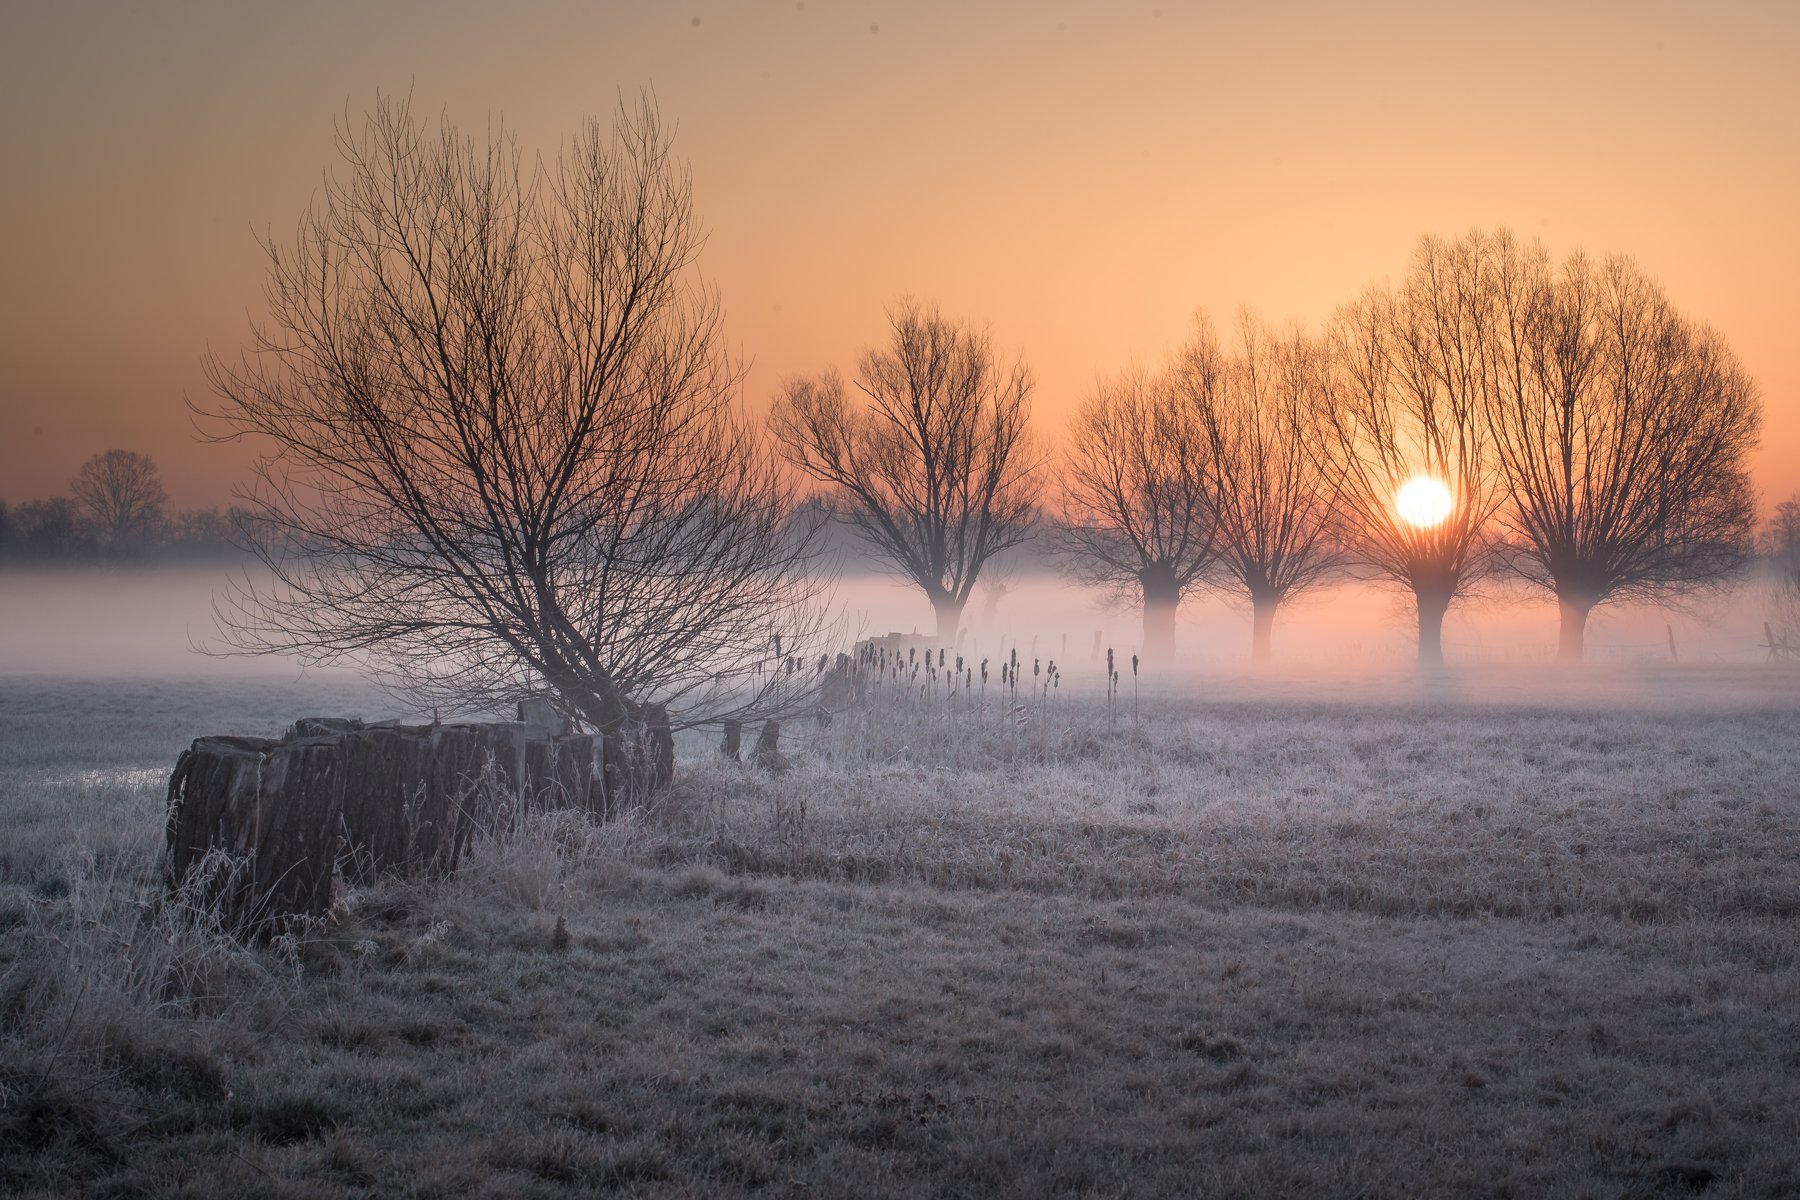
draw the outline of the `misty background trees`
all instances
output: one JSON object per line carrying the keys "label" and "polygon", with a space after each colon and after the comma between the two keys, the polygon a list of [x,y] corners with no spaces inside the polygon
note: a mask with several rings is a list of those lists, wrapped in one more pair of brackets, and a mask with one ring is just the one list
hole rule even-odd
{"label": "misty background trees", "polygon": [[[1420,662],[1442,663],[1442,624],[1451,604],[1495,570],[1498,549],[1489,523],[1500,502],[1500,487],[1485,420],[1484,391],[1483,299],[1490,280],[1481,234],[1459,243],[1422,239],[1401,287],[1373,290],[1338,313],[1330,331],[1333,359],[1320,454],[1325,473],[1338,483],[1339,515],[1349,553],[1357,563],[1405,589],[1415,601]],[[1433,481],[1447,490],[1447,509],[1434,520],[1408,519],[1396,501],[1402,488],[1417,479]]]}
{"label": "misty background trees", "polygon": [[1209,324],[1201,321],[1191,342],[1179,355],[1178,377],[1208,442],[1216,557],[1212,578],[1220,590],[1248,601],[1252,613],[1252,661],[1265,662],[1271,657],[1273,623],[1278,609],[1292,598],[1331,579],[1345,561],[1337,523],[1337,473],[1323,468],[1315,449],[1329,430],[1321,411],[1328,394],[1324,349],[1297,330],[1276,337],[1247,315],[1241,320],[1235,353],[1225,356]]}
{"label": "misty background trees", "polygon": [[1559,657],[1581,658],[1587,616],[1597,605],[1629,599],[1671,601],[1725,585],[1747,563],[1755,521],[1754,496],[1743,460],[1756,441],[1760,413],[1753,386],[1716,334],[1681,317],[1637,264],[1616,255],[1595,264],[1578,253],[1553,270],[1544,252],[1503,237],[1493,242],[1494,292],[1489,303],[1498,367],[1488,399],[1490,426],[1508,497],[1501,521],[1520,551],[1510,561],[1524,580],[1555,595],[1560,609]]}
{"label": "misty background trees", "polygon": [[[768,691],[765,659],[793,658],[824,523],[832,519],[932,604],[941,641],[954,641],[975,584],[995,583],[994,556],[1033,537],[1065,574],[1143,612],[1143,650],[1152,661],[1171,657],[1181,598],[1210,590],[1250,609],[1253,660],[1270,657],[1275,612],[1294,595],[1340,576],[1388,579],[1413,601],[1421,660],[1441,661],[1444,616],[1470,590],[1517,588],[1557,598],[1560,657],[1580,658],[1589,613],[1610,602],[1686,603],[1739,581],[1756,552],[1770,568],[1772,633],[1788,627],[1785,575],[1800,528],[1800,499],[1784,502],[1758,540],[1747,462],[1761,423],[1756,389],[1717,334],[1683,315],[1631,259],[1550,256],[1504,231],[1422,239],[1401,282],[1346,305],[1318,337],[1245,318],[1225,343],[1204,319],[1159,370],[1127,372],[1099,384],[1069,421],[1054,473],[1041,472],[1027,369],[997,354],[986,331],[911,299],[889,312],[889,341],[862,354],[850,386],[834,370],[784,383],[763,434],[734,407],[739,370],[719,346],[720,301],[685,279],[700,241],[685,178],[649,105],[621,117],[607,143],[590,129],[554,165],[531,170],[503,136],[477,144],[385,104],[343,148],[349,170],[307,218],[293,247],[270,248],[275,314],[241,365],[213,363],[219,435],[270,438],[251,508],[171,512],[156,465],[141,452],[107,449],[80,466],[67,496],[0,505],[0,563],[150,562],[252,550],[268,574],[227,598],[231,644],[242,650],[373,656],[417,695],[484,705],[539,685],[586,696],[570,709],[613,720],[650,692],[716,713]],[[1442,512],[1408,513],[1402,491],[1442,486]]]}
{"label": "misty background trees", "polygon": [[251,439],[260,452],[248,498],[256,513],[254,549],[268,581],[247,575],[225,595],[220,629],[228,650],[296,655],[311,663],[358,659],[414,702],[460,712],[501,710],[524,695],[547,691],[565,713],[605,732],[660,718],[650,706],[666,707],[677,725],[740,712],[767,698],[784,676],[768,667],[801,649],[815,622],[810,541],[775,458],[734,402],[740,371],[721,345],[721,304],[689,271],[702,242],[688,175],[650,98],[623,104],[609,127],[591,120],[551,159],[533,161],[500,131],[477,137],[414,117],[405,102],[382,98],[361,125],[339,130],[340,162],[288,244],[268,245],[270,310],[239,360],[208,362],[219,405],[208,417],[215,437]]}
{"label": "misty background trees", "polygon": [[1035,460],[1027,435],[1032,379],[1022,362],[1001,360],[985,330],[943,317],[935,306],[908,299],[889,312],[890,344],[863,352],[854,382],[859,397],[853,400],[836,370],[786,382],[775,401],[770,424],[789,461],[824,486],[836,517],[854,529],[888,566],[923,592],[935,612],[938,640],[954,643],[965,607],[985,565],[997,554],[1031,536]]}
{"label": "misty background trees", "polygon": [[160,473],[149,455],[114,448],[87,458],[70,484],[71,495],[13,503],[0,499],[0,563],[24,566],[57,566],[224,561],[241,555],[233,530],[248,514],[238,509],[199,508],[169,511]]}
{"label": "misty background trees", "polygon": [[1100,384],[1075,415],[1069,434],[1060,495],[1063,516],[1054,545],[1061,566],[1070,577],[1142,606],[1144,656],[1158,663],[1173,659],[1176,647],[1176,613],[1183,596],[1195,588],[1215,559],[1216,500],[1211,446],[1194,407],[1186,401],[1174,372],[1131,372]]}
{"label": "misty background trees", "polygon": [[1800,658],[1800,493],[1778,504],[1773,515],[1757,538],[1757,549],[1763,560],[1766,576],[1765,612],[1768,623],[1766,634],[1770,656],[1778,658]]}
{"label": "misty background trees", "polygon": [[70,485],[71,494],[93,520],[102,539],[109,545],[120,545],[147,534],[163,521],[167,498],[159,473],[149,456],[122,449],[113,449],[92,457],[85,462]]}

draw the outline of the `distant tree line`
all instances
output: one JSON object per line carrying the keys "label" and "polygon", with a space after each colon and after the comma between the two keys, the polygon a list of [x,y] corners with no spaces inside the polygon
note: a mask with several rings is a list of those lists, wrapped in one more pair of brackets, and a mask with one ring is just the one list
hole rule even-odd
{"label": "distant tree line", "polygon": [[892,349],[864,354],[854,404],[836,373],[788,382],[778,397],[772,427],[792,461],[828,487],[839,515],[933,603],[940,638],[954,638],[963,605],[989,555],[1034,533],[1025,519],[1047,493],[1059,500],[1060,514],[1042,530],[1069,576],[1142,605],[1146,654],[1170,656],[1180,600],[1204,589],[1240,597],[1253,612],[1252,656],[1268,658],[1276,610],[1297,594],[1348,571],[1391,581],[1414,598],[1421,660],[1442,661],[1442,623],[1453,604],[1483,582],[1507,579],[1558,601],[1560,657],[1581,658],[1588,613],[1600,605],[1643,599],[1675,604],[1729,583],[1753,555],[1754,499],[1744,460],[1757,441],[1761,409],[1752,384],[1716,333],[1676,313],[1657,284],[1627,258],[1573,256],[1561,263],[1507,233],[1474,233],[1458,240],[1423,239],[1404,280],[1342,307],[1322,333],[1273,332],[1247,317],[1229,346],[1203,321],[1161,371],[1135,370],[1099,384],[1076,415],[1063,455],[1047,462],[1031,452],[1025,418],[1031,378],[1020,364],[1002,368],[983,334],[910,301],[892,314]]}
{"label": "distant tree line", "polygon": [[[947,644],[995,557],[1038,537],[1072,576],[1142,603],[1150,660],[1173,654],[1177,606],[1201,588],[1240,597],[1252,611],[1253,654],[1269,655],[1276,612],[1303,591],[1348,572],[1392,582],[1415,600],[1421,660],[1441,660],[1444,614],[1481,582],[1506,578],[1558,600],[1561,654],[1579,658],[1588,612],[1629,598],[1676,602],[1731,581],[1754,554],[1754,499],[1744,464],[1761,422],[1755,389],[1718,335],[1680,314],[1630,259],[1551,258],[1505,232],[1421,241],[1402,281],[1346,304],[1318,334],[1246,320],[1225,340],[1203,321],[1162,366],[1100,382],[1056,451],[1033,435],[1031,371],[980,326],[909,298],[889,311],[887,337],[852,363],[783,381],[765,427],[738,406],[742,368],[724,343],[720,299],[690,272],[703,240],[689,180],[650,96],[584,128],[555,158],[530,158],[502,131],[471,137],[388,99],[338,135],[341,163],[287,242],[267,244],[269,309],[238,356],[207,363],[217,407],[197,414],[214,438],[251,440],[259,452],[240,525],[264,571],[220,598],[220,635],[229,650],[358,662],[418,701],[489,709],[547,692],[570,718],[608,732],[665,709],[678,727],[795,710],[837,646],[820,606],[824,523],[834,520],[929,602]],[[123,545],[135,506],[84,501],[63,515],[84,518],[94,545]]]}
{"label": "distant tree line", "polygon": [[0,565],[75,565],[222,561],[237,557],[249,510],[200,508],[170,511],[165,490],[152,458],[136,452],[115,448],[90,457],[71,481],[68,495],[13,503],[0,498]]}
{"label": "distant tree line", "polygon": [[[1386,578],[1414,597],[1421,660],[1442,660],[1442,621],[1453,603],[1483,581],[1508,579],[1556,598],[1561,612],[1560,657],[1580,658],[1587,616],[1596,606],[1634,599],[1675,603],[1730,583],[1753,554],[1754,498],[1744,463],[1761,423],[1754,387],[1716,334],[1676,313],[1656,284],[1626,258],[1550,260],[1543,250],[1502,233],[1422,241],[1400,286],[1373,290],[1341,309],[1317,338],[1294,330],[1277,338],[1246,320],[1237,348],[1225,353],[1205,325],[1150,389],[1166,411],[1154,423],[1167,447],[1205,435],[1206,460],[1179,482],[1142,473],[1143,452],[1105,416],[1119,401],[1104,385],[1083,410],[1065,479],[1066,544],[1079,574],[1100,559],[1096,544],[1123,536],[1138,545],[1131,512],[1149,498],[1203,482],[1206,502],[1190,508],[1196,528],[1210,525],[1212,561],[1187,567],[1190,587],[1222,589],[1246,598],[1254,612],[1254,656],[1266,657],[1273,612],[1291,595],[1345,570]],[[1152,555],[1140,568],[1148,645],[1155,645],[1149,614],[1167,590],[1151,586]],[[1131,484],[1099,492],[1088,482],[1097,477]]]}

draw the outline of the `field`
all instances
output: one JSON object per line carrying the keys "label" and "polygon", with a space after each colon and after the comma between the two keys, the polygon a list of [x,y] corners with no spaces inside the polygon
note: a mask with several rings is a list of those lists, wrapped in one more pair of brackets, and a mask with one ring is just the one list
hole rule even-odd
{"label": "field", "polygon": [[160,884],[165,775],[185,741],[203,732],[270,732],[308,712],[389,713],[381,701],[344,682],[0,679],[0,1193],[27,1196],[732,1196],[1796,1196],[1800,1177],[1800,672],[1743,665],[1463,671],[1439,680],[1210,679],[1117,705],[1066,695],[1008,716],[999,704],[888,702],[826,728],[790,728],[791,769],[771,774],[717,761],[701,736],[684,745],[679,784],[654,807],[602,827],[552,813],[482,847],[455,880],[345,889],[327,926],[261,951],[238,949]]}

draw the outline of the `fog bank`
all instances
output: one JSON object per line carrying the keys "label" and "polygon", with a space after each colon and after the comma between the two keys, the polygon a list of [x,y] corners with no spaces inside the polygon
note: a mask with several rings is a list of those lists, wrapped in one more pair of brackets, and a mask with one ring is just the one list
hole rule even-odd
{"label": "fog bank", "polygon": [[[1587,660],[1576,675],[1556,668],[1557,613],[1553,602],[1495,594],[1454,608],[1444,628],[1446,659],[1465,690],[1441,692],[1447,699],[1524,698],[1541,693],[1600,701],[1621,691],[1747,700],[1800,693],[1794,674],[1772,663],[1763,671],[1763,588],[1753,581],[1697,614],[1646,607],[1602,607],[1589,622]],[[303,669],[291,658],[208,657],[195,646],[215,640],[211,605],[228,576],[216,567],[0,571],[0,673],[89,677],[299,675]],[[1390,589],[1354,581],[1319,590],[1282,610],[1274,627],[1274,663],[1253,669],[1250,659],[1250,613],[1214,595],[1191,599],[1181,609],[1176,665],[1143,665],[1141,692],[1227,699],[1405,698],[1416,693],[1415,638],[1410,600]],[[1015,648],[1023,659],[1057,660],[1067,693],[1099,692],[1103,685],[1105,648],[1113,648],[1128,690],[1130,656],[1142,648],[1140,615],[1050,575],[1016,572],[995,605],[986,586],[978,588],[967,609],[961,651],[971,667],[988,657],[996,683],[1000,661]],[[830,600],[842,613],[845,640],[894,632],[933,632],[932,610],[918,590],[885,576],[860,574],[839,579]]]}

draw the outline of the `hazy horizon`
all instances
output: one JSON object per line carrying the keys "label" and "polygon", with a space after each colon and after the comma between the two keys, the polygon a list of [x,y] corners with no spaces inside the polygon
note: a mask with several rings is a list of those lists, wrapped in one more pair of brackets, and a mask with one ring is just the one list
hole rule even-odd
{"label": "hazy horizon", "polygon": [[[0,572],[0,605],[11,618],[0,629],[0,659],[8,675],[222,677],[244,674],[299,676],[320,672],[289,657],[209,657],[190,648],[214,637],[210,605],[228,577],[215,566],[14,567]],[[1376,581],[1349,580],[1310,592],[1283,608],[1275,621],[1273,662],[1264,667],[1251,663],[1249,609],[1213,592],[1183,602],[1177,628],[1177,661],[1172,669],[1144,664],[1143,683],[1159,692],[1220,686],[1254,690],[1263,683],[1358,682],[1377,689],[1417,673],[1416,625],[1410,595]],[[1669,665],[1668,636],[1673,632],[1680,666],[1750,665],[1763,662],[1763,585],[1756,577],[1690,612],[1649,605],[1602,605],[1591,617],[1585,663],[1556,664],[1557,610],[1553,598],[1535,599],[1500,585],[1458,603],[1446,621],[1445,644],[1449,665],[1479,678],[1486,669],[1520,670],[1525,679],[1503,681],[1509,692],[1530,691],[1528,668],[1555,665],[1547,693],[1571,679],[1602,677],[1609,669]],[[963,648],[969,666],[989,656],[996,687],[1000,659],[1008,649],[1062,663],[1066,687],[1084,693],[1099,690],[1103,668],[1091,658],[1095,633],[1114,651],[1125,679],[1130,655],[1141,650],[1141,614],[1135,607],[1111,605],[1102,591],[1070,583],[1035,567],[1013,570],[996,618],[986,615],[980,587],[966,609]],[[932,633],[932,610],[919,591],[880,573],[843,575],[829,598],[840,616],[838,644],[893,633]],[[1769,687],[1791,686],[1791,670],[1773,668]],[[325,669],[325,675],[356,675],[354,665]],[[131,596],[130,614],[121,611],[120,594]],[[1746,687],[1746,700],[1767,689]]]}
{"label": "hazy horizon", "polygon": [[1800,160],[1781,151],[1800,117],[1800,10],[1785,4],[1514,6],[1504,17],[1403,3],[1351,14],[1321,4],[1250,8],[828,4],[761,6],[543,3],[498,11],[409,4],[247,10],[213,2],[108,10],[28,1],[0,17],[0,73],[15,119],[0,136],[11,169],[0,315],[12,333],[0,355],[0,496],[12,502],[58,495],[87,456],[117,446],[155,457],[176,508],[220,504],[244,477],[246,449],[195,443],[185,402],[209,400],[200,362],[209,347],[231,357],[261,307],[266,264],[256,237],[286,238],[334,161],[333,122],[357,121],[383,89],[477,133],[502,120],[528,151],[552,153],[586,114],[606,118],[621,97],[651,87],[694,174],[697,208],[711,235],[698,267],[723,296],[727,335],[748,367],[742,400],[761,409],[784,377],[839,366],[882,338],[885,307],[910,294],[991,327],[998,346],[1021,355],[1037,375],[1036,429],[1052,444],[1097,377],[1159,360],[1182,340],[1197,309],[1228,329],[1240,307],[1314,328],[1369,286],[1401,277],[1418,237],[1505,226],[1563,256],[1576,249],[1635,257],[1686,315],[1717,327],[1759,386],[1767,409],[1762,444],[1749,461],[1763,510],[1800,489],[1800,345],[1792,337],[1791,281],[1800,262]]}

